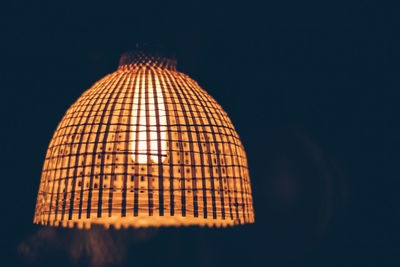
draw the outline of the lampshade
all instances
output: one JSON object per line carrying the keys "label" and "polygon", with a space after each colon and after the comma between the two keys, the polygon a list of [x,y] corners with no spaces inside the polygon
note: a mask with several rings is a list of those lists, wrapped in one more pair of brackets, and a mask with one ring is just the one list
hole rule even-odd
{"label": "lampshade", "polygon": [[162,56],[157,52],[138,49],[122,55],[118,69],[97,82],[80,96],[78,100],[68,109],[57,128],[47,150],[35,210],[34,223],[67,227],[90,228],[92,224],[101,224],[107,227],[130,227],[197,225],[216,226],[234,225],[254,222],[251,189],[245,152],[234,126],[221,106],[190,77],[176,70],[176,59]]}

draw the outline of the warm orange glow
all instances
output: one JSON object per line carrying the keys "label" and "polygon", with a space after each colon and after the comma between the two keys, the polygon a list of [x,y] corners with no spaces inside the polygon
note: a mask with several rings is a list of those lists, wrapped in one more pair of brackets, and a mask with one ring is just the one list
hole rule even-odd
{"label": "warm orange glow", "polygon": [[[155,84],[151,81],[151,76],[143,77],[142,74],[138,74],[139,78],[136,82],[134,92],[134,101],[132,109],[132,120],[131,151],[135,151],[136,153],[132,155],[133,160],[139,163],[148,163],[148,158],[155,163],[158,163],[160,158],[162,162],[166,157],[166,118],[164,102],[158,77],[155,77]],[[159,131],[161,140],[158,140],[158,133]],[[157,110],[159,114],[155,114]],[[146,135],[149,134],[149,139]],[[147,98],[148,103],[145,102]],[[156,121],[158,117],[159,122]],[[160,152],[158,149],[160,145]]]}
{"label": "warm orange glow", "polygon": [[169,59],[151,56],[139,51],[123,55],[117,71],[106,76],[92,86],[69,108],[56,130],[48,148],[43,168],[34,218],[35,223],[73,227],[88,228],[93,224],[101,224],[107,227],[130,227],[193,225],[224,226],[254,222],[251,189],[245,152],[238,135],[228,116],[218,103],[187,75],[176,71],[176,62]]}

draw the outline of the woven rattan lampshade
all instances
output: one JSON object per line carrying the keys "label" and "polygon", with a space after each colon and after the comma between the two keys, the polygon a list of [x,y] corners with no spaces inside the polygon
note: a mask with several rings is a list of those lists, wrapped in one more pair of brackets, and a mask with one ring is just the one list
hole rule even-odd
{"label": "woven rattan lampshade", "polygon": [[124,54],[116,71],[104,77],[83,93],[75,103],[69,108],[59,124],[49,145],[44,163],[33,223],[69,227],[90,228],[91,224],[102,224],[106,227],[130,227],[196,225],[219,226],[234,225],[254,222],[251,189],[245,152],[237,133],[226,113],[216,101],[188,76],[176,70],[176,60],[160,56],[156,53],[138,49]]}

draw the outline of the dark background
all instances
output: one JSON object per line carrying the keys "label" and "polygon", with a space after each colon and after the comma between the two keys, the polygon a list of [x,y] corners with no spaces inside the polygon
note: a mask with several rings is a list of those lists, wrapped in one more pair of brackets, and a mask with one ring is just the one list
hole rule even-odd
{"label": "dark background", "polygon": [[[263,4],[224,2],[205,3],[201,1],[172,4],[168,1],[145,3],[111,1],[73,4],[69,2],[51,1],[11,4],[2,9],[2,61],[1,112],[4,116],[2,130],[2,185],[1,236],[2,266],[67,266],[71,265],[184,266],[400,266],[399,193],[400,188],[398,142],[399,134],[399,26],[395,20],[399,13],[393,2],[385,6],[373,1],[267,1]],[[69,106],[97,80],[116,69],[121,53],[134,47],[140,41],[158,42],[176,52],[179,70],[192,77],[219,102],[228,113],[242,140],[248,156],[256,219],[256,224],[224,229],[211,229],[194,227],[120,231],[105,231],[96,228],[89,232],[75,230],[46,228],[32,224],[36,196],[46,149],[55,128]]]}

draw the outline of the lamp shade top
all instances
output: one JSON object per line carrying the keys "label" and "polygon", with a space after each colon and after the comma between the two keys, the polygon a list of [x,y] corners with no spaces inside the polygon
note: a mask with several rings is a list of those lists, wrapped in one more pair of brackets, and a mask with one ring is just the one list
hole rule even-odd
{"label": "lamp shade top", "polygon": [[120,58],[119,63],[119,68],[122,69],[130,68],[131,69],[135,69],[143,67],[152,67],[172,70],[176,70],[177,61],[174,55],[170,52],[152,48],[141,49],[137,49],[125,52]]}

